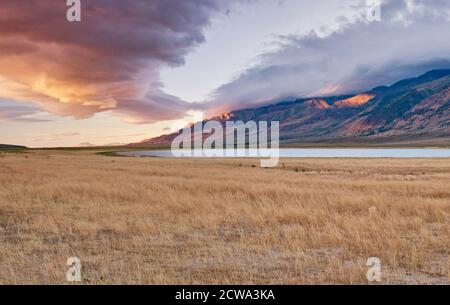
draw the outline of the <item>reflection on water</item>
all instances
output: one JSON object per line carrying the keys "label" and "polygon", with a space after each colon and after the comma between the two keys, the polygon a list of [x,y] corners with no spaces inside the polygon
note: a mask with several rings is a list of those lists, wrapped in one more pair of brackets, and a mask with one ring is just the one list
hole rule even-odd
{"label": "reflection on water", "polygon": [[[279,149],[279,156],[282,158],[450,158],[450,149],[386,149],[348,148],[338,149],[316,148],[303,148],[299,149]],[[149,150],[147,151],[133,151],[118,153],[121,155],[135,157],[156,157],[173,158],[174,156],[170,150]]]}

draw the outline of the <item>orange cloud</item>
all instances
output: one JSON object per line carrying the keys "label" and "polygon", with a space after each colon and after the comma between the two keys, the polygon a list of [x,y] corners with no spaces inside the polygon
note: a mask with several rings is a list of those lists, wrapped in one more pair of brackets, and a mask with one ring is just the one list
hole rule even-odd
{"label": "orange cloud", "polygon": [[85,119],[99,112],[110,111],[124,118],[127,122],[139,124],[182,117],[184,113],[195,106],[163,92],[159,77],[159,70],[164,66],[174,66],[182,64],[185,56],[192,48],[204,41],[203,28],[208,24],[210,15],[225,5],[226,1],[214,0],[181,1],[175,0],[130,1],[110,0],[82,1],[82,22],[68,23],[65,18],[67,7],[64,1],[42,0],[4,1],[0,7],[0,98],[37,103],[45,110],[59,115]]}

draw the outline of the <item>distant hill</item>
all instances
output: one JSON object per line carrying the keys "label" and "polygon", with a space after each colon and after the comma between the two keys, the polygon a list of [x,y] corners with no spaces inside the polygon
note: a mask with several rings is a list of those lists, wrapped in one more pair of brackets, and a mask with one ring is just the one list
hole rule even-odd
{"label": "distant hill", "polygon": [[0,144],[0,149],[4,149],[2,150],[9,149],[25,149],[28,147],[16,145]]}
{"label": "distant hill", "polygon": [[76,145],[76,147],[83,148],[95,147],[95,145],[91,143],[87,142],[82,142],[84,143],[78,143],[80,144]]}
{"label": "distant hill", "polygon": [[[237,121],[280,121],[280,141],[286,143],[378,143],[420,141],[435,141],[439,139],[450,140],[450,70],[434,70],[418,77],[402,80],[390,86],[383,86],[353,95],[328,97],[306,98],[283,102],[263,107],[234,111],[211,119],[224,123],[228,120]],[[176,132],[147,140],[133,145],[168,144],[180,133]]]}

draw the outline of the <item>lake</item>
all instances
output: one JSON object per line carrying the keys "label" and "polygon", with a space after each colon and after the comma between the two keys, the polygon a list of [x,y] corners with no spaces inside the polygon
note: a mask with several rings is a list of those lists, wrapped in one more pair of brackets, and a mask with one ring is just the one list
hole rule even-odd
{"label": "lake", "polygon": [[[334,149],[328,148],[293,148],[291,149],[283,148],[279,150],[281,158],[450,158],[450,149],[414,148],[348,148],[338,148]],[[144,151],[131,151],[118,153],[119,155],[133,157],[154,157],[175,158],[171,150],[148,150]],[[257,157],[264,157],[269,155],[267,153]]]}

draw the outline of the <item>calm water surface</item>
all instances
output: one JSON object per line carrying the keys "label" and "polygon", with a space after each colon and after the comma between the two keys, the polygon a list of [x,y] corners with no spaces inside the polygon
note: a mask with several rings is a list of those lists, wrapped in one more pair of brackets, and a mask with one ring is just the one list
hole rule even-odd
{"label": "calm water surface", "polygon": [[[301,148],[299,149],[280,149],[280,157],[285,158],[450,158],[450,149],[421,149],[401,148],[397,149],[393,148],[388,149],[366,148],[345,148],[339,149],[317,148]],[[173,158],[174,156],[170,150],[148,150],[146,151],[132,151],[118,153],[121,155],[135,157],[156,157]]]}

